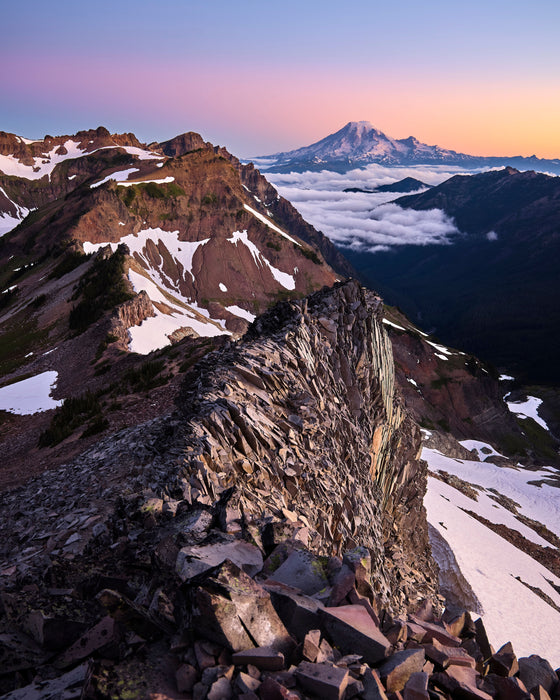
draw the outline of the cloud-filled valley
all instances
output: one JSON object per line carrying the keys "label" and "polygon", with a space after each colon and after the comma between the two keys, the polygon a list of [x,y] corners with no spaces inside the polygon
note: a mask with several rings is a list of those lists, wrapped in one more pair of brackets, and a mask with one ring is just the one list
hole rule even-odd
{"label": "cloud-filled valley", "polygon": [[373,164],[365,168],[343,173],[328,171],[296,173],[266,173],[266,177],[272,182],[282,196],[289,200],[307,220],[339,246],[371,252],[386,250],[392,246],[447,244],[460,233],[452,220],[441,210],[420,211],[406,210],[393,203],[400,195],[394,192],[365,193],[361,192],[343,192],[348,188],[373,189],[381,185],[391,184],[407,177],[413,177],[429,185],[436,185],[457,174],[465,174],[464,170],[447,166],[425,167],[389,167]]}

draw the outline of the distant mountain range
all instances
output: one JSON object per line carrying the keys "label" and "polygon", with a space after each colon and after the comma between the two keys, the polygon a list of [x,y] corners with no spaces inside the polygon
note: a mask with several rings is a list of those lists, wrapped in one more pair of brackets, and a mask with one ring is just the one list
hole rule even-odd
{"label": "distant mountain range", "polygon": [[559,384],[560,380],[556,349],[560,346],[560,299],[558,291],[558,271],[560,264],[560,178],[507,168],[469,176],[456,176],[422,193],[398,198],[395,203],[402,207],[418,210],[440,209],[453,218],[461,234],[452,238],[452,245],[396,246],[388,252],[364,253],[345,252],[367,282],[383,294],[388,301],[399,305],[404,311],[456,347],[462,347],[494,363],[508,368],[526,381]]}
{"label": "distant mountain range", "polygon": [[484,168],[510,166],[525,170],[532,169],[551,172],[560,174],[560,159],[540,159],[535,156],[489,157],[474,156],[435,146],[425,144],[412,136],[405,139],[395,139],[378,130],[368,121],[348,122],[343,128],[313,144],[295,150],[254,158],[255,164],[272,172],[282,172],[326,169],[344,171],[374,163],[390,166],[419,165],[423,164],[460,166],[466,168]]}

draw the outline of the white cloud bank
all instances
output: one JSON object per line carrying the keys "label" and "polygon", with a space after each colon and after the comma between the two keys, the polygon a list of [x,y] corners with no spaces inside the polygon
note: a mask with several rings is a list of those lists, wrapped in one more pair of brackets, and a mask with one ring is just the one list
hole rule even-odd
{"label": "white cloud bank", "polygon": [[280,193],[294,205],[305,219],[326,235],[337,245],[354,249],[374,252],[401,245],[419,245],[448,244],[459,232],[452,219],[440,210],[420,211],[406,210],[391,202],[404,194],[388,192],[377,193],[343,192],[350,187],[371,190],[380,185],[391,184],[408,177],[413,177],[429,185],[436,185],[458,174],[471,174],[476,171],[466,171],[456,167],[436,166],[429,168],[425,166],[391,168],[373,164],[366,168],[338,174],[330,171],[295,173],[266,173],[266,177],[273,183]]}

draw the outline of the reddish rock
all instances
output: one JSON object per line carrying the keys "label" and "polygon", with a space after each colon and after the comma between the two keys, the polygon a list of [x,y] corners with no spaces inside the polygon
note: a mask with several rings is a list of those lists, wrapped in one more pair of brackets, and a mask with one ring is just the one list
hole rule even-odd
{"label": "reddish rock", "polygon": [[469,700],[492,700],[492,695],[478,688],[477,683],[478,672],[471,668],[460,666],[451,666],[444,672],[438,673],[434,673],[431,678],[432,682],[441,689],[453,694]]}
{"label": "reddish rock", "polygon": [[[225,561],[205,586],[196,590],[195,595],[198,608],[198,613],[194,620],[196,628],[210,639],[234,651],[241,651],[251,648],[253,641],[259,646],[271,647],[282,652],[289,651],[294,647],[294,643],[272,605],[269,594],[233,563]],[[212,592],[216,587],[229,597]]]}
{"label": "reddish rock", "polygon": [[426,635],[426,630],[421,626],[413,622],[409,621],[407,623],[407,638],[420,643],[423,641]]}
{"label": "reddish rock", "polygon": [[427,644],[423,645],[427,658],[445,669],[450,665],[464,666],[472,668],[475,668],[476,664],[475,660],[461,647],[452,647],[444,646],[434,639],[432,644]]}
{"label": "reddish rock", "polygon": [[467,619],[468,613],[464,611],[460,613],[454,612],[446,609],[442,617],[442,622],[447,632],[452,635],[457,637],[461,637]]}
{"label": "reddish rock", "polygon": [[420,606],[416,612],[415,617],[422,621],[429,622],[434,622],[433,604],[428,600],[423,600]]}
{"label": "reddish rock", "polygon": [[357,547],[344,554],[343,564],[349,568],[355,575],[357,591],[371,600],[373,600],[373,591],[371,587],[371,552],[365,547]]}
{"label": "reddish rock", "polygon": [[327,606],[332,607],[340,605],[353,588],[356,582],[356,578],[354,573],[345,563],[337,573],[334,579],[331,593],[328,601]]}
{"label": "reddish rock", "polygon": [[518,678],[512,677],[503,677],[491,673],[486,676],[481,690],[484,690],[495,696],[499,700],[530,700],[531,696],[522,682]]}
{"label": "reddish rock", "polygon": [[320,558],[305,550],[298,549],[293,551],[283,563],[271,574],[270,579],[276,581],[287,584],[300,590],[307,595],[312,595],[323,589],[329,585],[329,583]]}
{"label": "reddish rock", "polygon": [[358,604],[365,608],[377,627],[380,627],[380,622],[379,617],[375,609],[367,597],[362,595],[353,588],[348,595],[348,600],[353,604]]}
{"label": "reddish rock", "polygon": [[250,576],[254,576],[262,570],[263,564],[262,554],[258,548],[248,542],[240,541],[218,543],[204,546],[193,546],[181,548],[177,556],[176,565],[176,572],[182,581],[186,581],[222,563],[227,559],[231,561],[238,566]]}
{"label": "reddish rock", "polygon": [[389,693],[403,690],[412,673],[421,672],[423,668],[425,660],[425,654],[423,649],[412,649],[397,652],[387,659],[378,669],[380,677],[385,687]]}
{"label": "reddish rock", "polygon": [[436,639],[441,643],[448,646],[454,646],[458,647],[461,643],[461,639],[448,633],[443,626],[422,620],[416,616],[412,616],[411,619],[416,624],[424,629],[426,633],[423,640],[424,643],[428,643]]}
{"label": "reddish rock", "polygon": [[319,613],[323,606],[319,601],[304,595],[295,589],[284,584],[268,581],[263,586],[269,593],[274,607],[280,618],[288,630],[298,641],[303,642],[307,633],[311,630],[319,628],[321,623]]}
{"label": "reddish rock", "polygon": [[350,605],[337,608],[326,608],[321,611],[323,627],[330,637],[336,641],[336,646],[344,653],[359,653],[367,663],[374,663],[383,659],[388,653],[391,646],[389,641],[382,633],[362,606],[358,605]]}
{"label": "reddish rock", "polygon": [[238,675],[235,684],[239,692],[243,694],[250,693],[256,693],[261,685],[261,682],[250,675],[242,672]]}
{"label": "reddish rock", "polygon": [[300,695],[290,690],[272,677],[267,677],[260,686],[259,693],[261,700],[300,700]]}
{"label": "reddish rock", "polygon": [[208,668],[214,667],[216,663],[216,660],[214,655],[211,651],[207,649],[205,644],[200,641],[196,641],[194,645],[194,651],[196,658],[196,660],[200,670],[203,671]]}
{"label": "reddish rock", "polygon": [[348,684],[349,676],[348,670],[330,666],[326,664],[317,664],[306,662],[302,662],[298,667],[295,673],[298,681],[305,690],[313,695],[329,700],[341,700]]}
{"label": "reddish rock", "polygon": [[233,690],[230,681],[225,677],[219,677],[211,686],[207,695],[207,700],[228,700],[233,697]]}

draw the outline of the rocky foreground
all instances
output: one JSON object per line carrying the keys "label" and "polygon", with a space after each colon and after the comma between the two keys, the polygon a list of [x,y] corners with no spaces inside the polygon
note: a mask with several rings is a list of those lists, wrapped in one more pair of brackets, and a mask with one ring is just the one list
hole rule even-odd
{"label": "rocky foreground", "polygon": [[[167,498],[123,501],[121,524],[128,532],[110,546],[111,532],[100,526],[80,567],[81,579],[73,581],[68,567],[58,567],[50,573],[49,587],[40,581],[27,583],[21,593],[45,606],[26,610],[14,605],[16,593],[3,593],[3,632],[0,636],[1,682],[4,690],[27,679],[32,682],[3,696],[7,698],[191,698],[216,700],[241,696],[244,700],[318,697],[336,700],[356,697],[386,700],[445,698],[543,700],[560,697],[558,676],[545,659],[535,656],[517,660],[510,643],[495,652],[488,642],[481,619],[473,621],[467,612],[447,610],[438,618],[429,603],[422,604],[415,614],[392,616],[379,607],[371,582],[371,555],[365,547],[356,547],[340,556],[320,556],[307,549],[311,534],[304,518],[287,513],[283,521],[270,518],[250,522],[227,504],[231,491],[211,506],[194,506]],[[116,556],[121,563],[117,571],[101,573]]]}
{"label": "rocky foreground", "polygon": [[494,654],[480,621],[474,623],[466,612],[442,610],[422,502],[427,469],[418,459],[420,432],[405,410],[396,384],[391,346],[383,328],[381,299],[350,281],[300,301],[281,304],[257,320],[243,340],[205,357],[187,377],[175,412],[105,439],[72,462],[4,495],[0,508],[0,690],[7,698],[210,698],[359,697],[380,699],[463,698],[558,698],[558,677],[545,660],[533,657],[518,662],[508,645]]}

